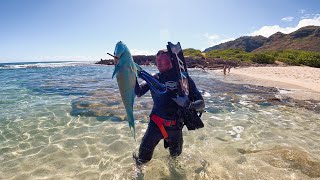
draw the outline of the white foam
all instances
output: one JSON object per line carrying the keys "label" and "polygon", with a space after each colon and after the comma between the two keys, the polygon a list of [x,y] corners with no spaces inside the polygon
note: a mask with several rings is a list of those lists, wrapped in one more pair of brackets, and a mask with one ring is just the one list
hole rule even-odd
{"label": "white foam", "polygon": [[264,110],[257,110],[263,113],[264,114],[270,115],[274,113],[272,113]]}
{"label": "white foam", "polygon": [[236,126],[232,128],[233,130],[234,131],[238,134],[242,133],[244,131],[244,127],[240,126]]}
{"label": "white foam", "polygon": [[2,66],[0,69],[14,69],[31,68],[55,68],[59,67],[74,66],[79,66],[87,64],[94,64],[94,62],[51,62],[47,62],[31,63],[25,62],[27,63],[18,63],[16,64],[14,63]]}
{"label": "white foam", "polygon": [[232,136],[238,134],[236,132],[232,131],[226,131],[226,133]]}
{"label": "white foam", "polygon": [[237,141],[238,141],[242,140],[240,136],[242,135],[238,134],[237,134],[235,138],[233,139]]}
{"label": "white foam", "polygon": [[242,98],[248,98],[248,95],[241,95]]}
{"label": "white foam", "polygon": [[12,122],[18,122],[24,120],[22,119],[19,117],[18,117]]}
{"label": "white foam", "polygon": [[282,94],[289,94],[294,92],[288,90],[282,89],[278,89],[279,93]]}
{"label": "white foam", "polygon": [[215,116],[211,116],[210,118],[218,120],[224,120],[222,118]]}
{"label": "white foam", "polygon": [[240,99],[239,104],[245,105],[249,105],[250,103],[250,101],[241,100]]}

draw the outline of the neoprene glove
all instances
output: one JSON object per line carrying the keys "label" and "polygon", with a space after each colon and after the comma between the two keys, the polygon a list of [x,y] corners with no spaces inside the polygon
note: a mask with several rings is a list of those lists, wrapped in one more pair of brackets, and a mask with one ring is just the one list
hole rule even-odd
{"label": "neoprene glove", "polygon": [[181,107],[185,107],[183,108],[188,107],[189,107],[190,103],[190,102],[187,96],[178,96],[175,98],[171,98]]}

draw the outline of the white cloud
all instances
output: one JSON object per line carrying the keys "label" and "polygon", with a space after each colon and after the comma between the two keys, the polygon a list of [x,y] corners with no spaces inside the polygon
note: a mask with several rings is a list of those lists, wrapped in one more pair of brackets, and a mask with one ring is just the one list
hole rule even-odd
{"label": "white cloud", "polygon": [[280,20],[287,22],[291,22],[294,18],[295,17],[287,16],[289,17],[285,17]]}
{"label": "white cloud", "polygon": [[155,55],[156,53],[157,52],[153,50],[149,51],[151,50],[143,50],[134,49],[130,50],[132,55]]}
{"label": "white cloud", "polygon": [[293,27],[289,27],[283,28],[278,25],[275,25],[271,26],[264,26],[258,30],[255,31],[249,34],[251,36],[256,36],[261,35],[267,37],[268,37],[277,32],[288,33],[292,32],[296,29]]}
{"label": "white cloud", "polygon": [[268,37],[277,32],[281,32],[287,34],[297,30],[298,29],[302,27],[307,26],[313,25],[316,26],[320,26],[320,14],[315,14],[313,18],[309,19],[301,19],[296,27],[280,27],[279,25],[265,26],[261,27],[260,29],[253,32],[248,35],[253,36],[261,35],[267,37]]}
{"label": "white cloud", "polygon": [[314,18],[310,19],[304,19],[300,20],[297,26],[299,28],[306,26],[312,25],[319,26],[320,26],[320,14],[316,14],[315,13]]}
{"label": "white cloud", "polygon": [[302,14],[304,15],[300,18],[303,19],[313,19],[319,17],[320,14]]}
{"label": "white cloud", "polygon": [[304,15],[300,18],[303,19],[308,19],[313,16],[310,14],[302,14]]}

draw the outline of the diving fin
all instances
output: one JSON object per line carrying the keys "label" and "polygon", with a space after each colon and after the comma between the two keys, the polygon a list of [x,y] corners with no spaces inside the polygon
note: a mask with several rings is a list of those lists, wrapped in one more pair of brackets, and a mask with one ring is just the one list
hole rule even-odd
{"label": "diving fin", "polygon": [[163,94],[167,92],[167,90],[166,85],[165,85],[161,83],[154,77],[145,71],[143,69],[140,73],[140,77],[144,80],[145,80],[148,85],[149,85],[150,89],[158,94]]}
{"label": "diving fin", "polygon": [[117,71],[118,73],[119,67],[120,66],[116,65],[113,73],[112,78],[112,80],[115,74],[116,76]]}
{"label": "diving fin", "polygon": [[181,46],[179,41],[176,45],[169,42],[168,41],[167,49],[171,58],[171,61],[174,69],[178,78],[178,82],[177,80],[178,86],[178,95],[182,96],[187,95],[189,95],[189,85],[188,81],[189,77],[185,60]]}
{"label": "diving fin", "polygon": [[165,85],[161,83],[154,77],[141,68],[141,66],[139,66],[139,65],[135,63],[135,65],[137,69],[137,72],[138,70],[140,75],[139,77],[145,81],[149,85],[150,89],[158,94],[161,94],[166,93],[167,89],[166,90],[166,85]]}

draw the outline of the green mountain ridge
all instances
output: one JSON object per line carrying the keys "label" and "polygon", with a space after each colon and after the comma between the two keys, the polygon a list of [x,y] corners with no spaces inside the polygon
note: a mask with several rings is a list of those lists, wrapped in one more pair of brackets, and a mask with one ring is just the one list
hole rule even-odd
{"label": "green mountain ridge", "polygon": [[305,26],[291,33],[287,34],[282,33],[278,32],[272,35],[268,38],[261,36],[243,36],[232,41],[230,41],[213,46],[206,49],[202,52],[208,52],[212,50],[240,49],[249,52],[262,52],[280,50],[302,50],[307,51],[320,52],[320,26]]}

